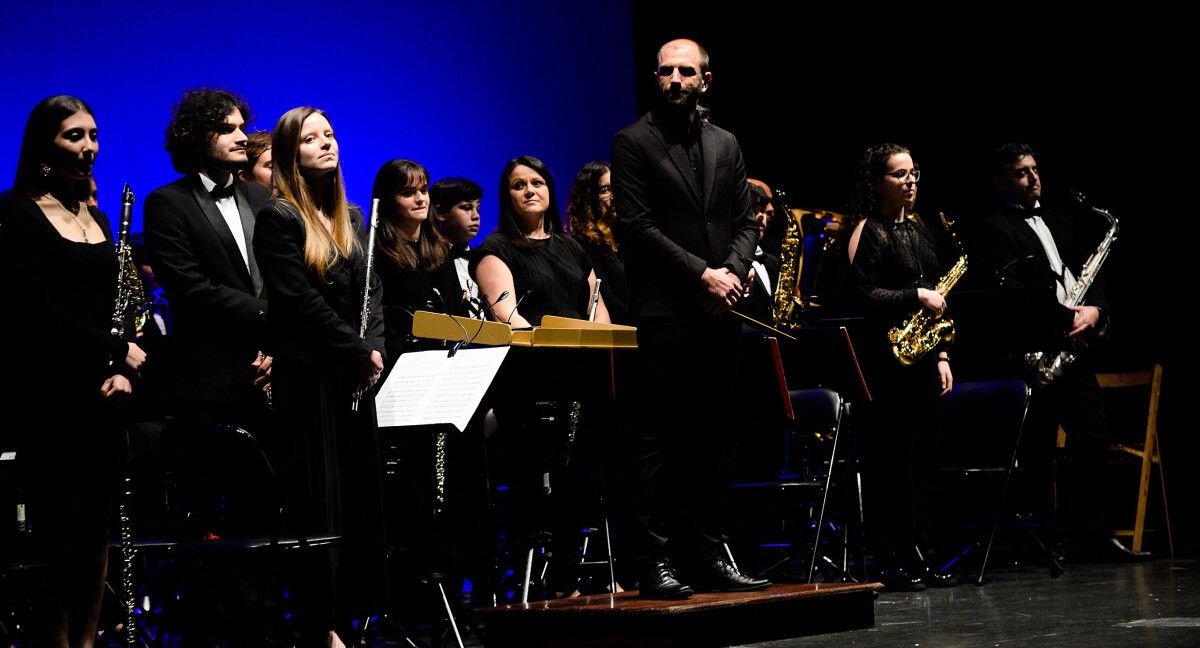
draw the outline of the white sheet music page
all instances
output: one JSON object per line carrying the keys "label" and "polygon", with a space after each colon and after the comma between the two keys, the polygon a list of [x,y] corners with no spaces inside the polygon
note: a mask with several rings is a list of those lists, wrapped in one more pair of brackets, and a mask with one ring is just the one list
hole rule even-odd
{"label": "white sheet music page", "polygon": [[447,351],[441,350],[405,353],[401,355],[383,387],[376,397],[376,408],[379,428],[450,423],[460,431],[465,428],[494,378],[510,347],[497,347],[460,350],[454,357],[447,357]]}

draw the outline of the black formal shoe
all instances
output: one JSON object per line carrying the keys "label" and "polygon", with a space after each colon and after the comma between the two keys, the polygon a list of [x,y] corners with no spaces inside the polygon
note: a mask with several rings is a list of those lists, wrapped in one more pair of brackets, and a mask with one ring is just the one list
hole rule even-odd
{"label": "black formal shoe", "polygon": [[691,597],[694,592],[692,588],[680,581],[671,563],[665,559],[652,561],[643,572],[641,576],[639,594],[640,598],[668,600],[685,599]]}
{"label": "black formal shoe", "polygon": [[1116,537],[1109,537],[1082,547],[1078,554],[1078,557],[1072,556],[1077,562],[1092,563],[1114,563],[1145,562],[1154,558],[1150,552],[1144,551],[1134,551],[1126,547]]}
{"label": "black formal shoe", "polygon": [[729,562],[718,557],[710,563],[698,565],[689,570],[688,574],[698,591],[744,592],[762,590],[771,584],[769,580],[751,577],[743,574]]}
{"label": "black formal shoe", "polygon": [[882,575],[881,582],[883,583],[885,591],[894,592],[902,592],[919,591],[925,589],[926,585],[923,576],[909,571],[906,567],[901,567],[886,568]]}
{"label": "black formal shoe", "polygon": [[953,587],[957,585],[958,581],[957,577],[952,574],[932,569],[927,566],[921,578],[922,582],[929,587]]}

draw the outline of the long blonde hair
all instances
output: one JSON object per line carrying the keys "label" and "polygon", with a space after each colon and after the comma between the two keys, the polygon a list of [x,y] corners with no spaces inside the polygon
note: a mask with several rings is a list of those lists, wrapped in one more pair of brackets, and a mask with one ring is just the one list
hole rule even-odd
{"label": "long blonde hair", "polygon": [[[285,199],[298,210],[306,233],[304,252],[306,266],[315,272],[323,282],[326,271],[341,258],[349,258],[358,246],[350,216],[339,159],[338,167],[319,181],[327,183],[319,205],[308,182],[301,173],[299,159],[302,125],[314,113],[329,119],[324,111],[306,105],[287,111],[278,121],[272,134],[273,180],[281,198]],[[333,220],[331,231],[326,229],[321,220],[322,212]]]}

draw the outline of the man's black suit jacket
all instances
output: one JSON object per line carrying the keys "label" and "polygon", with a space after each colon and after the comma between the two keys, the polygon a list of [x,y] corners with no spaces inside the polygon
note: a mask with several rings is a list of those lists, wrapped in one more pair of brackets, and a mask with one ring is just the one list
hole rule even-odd
{"label": "man's black suit jacket", "polygon": [[[1025,220],[1026,214],[1014,208],[1000,208],[985,216],[970,232],[969,244],[970,272],[976,274],[975,283],[982,286],[1044,289],[1047,300],[1055,300],[1050,307],[1054,312],[1053,318],[1065,332],[1073,327],[1074,311],[1056,302],[1055,292],[1056,279],[1041,241]],[[1078,281],[1082,266],[1100,241],[1080,225],[1079,216],[1053,210],[1042,210],[1040,214],[1055,241],[1060,257]],[[1101,276],[1087,292],[1083,304],[1099,307],[1106,317],[1109,305]]]}
{"label": "man's black suit jacket", "polygon": [[213,403],[227,402],[252,384],[255,371],[250,365],[262,345],[266,302],[262,296],[262,283],[253,254],[254,217],[270,198],[268,189],[249,182],[235,183],[235,198],[241,219],[249,262],[248,268],[225,221],[197,174],[190,174],[152,192],[144,203],[144,232],[150,263],[171,307],[178,367],[180,397],[184,400]]}
{"label": "man's black suit jacket", "polygon": [[727,267],[745,282],[757,241],[757,225],[753,214],[744,161],[736,138],[728,132],[705,122],[700,127],[704,188],[697,187],[686,150],[663,129],[658,117],[652,111],[614,137],[612,160],[612,181],[617,214],[615,229],[624,259],[635,319],[701,317],[701,275],[705,269]]}

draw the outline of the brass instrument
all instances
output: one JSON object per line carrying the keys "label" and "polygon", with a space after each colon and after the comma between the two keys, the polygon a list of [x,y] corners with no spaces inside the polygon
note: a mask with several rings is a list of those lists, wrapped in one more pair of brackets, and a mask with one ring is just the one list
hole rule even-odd
{"label": "brass instrument", "polygon": [[[1108,211],[1093,206],[1088,208],[1093,212],[1102,216],[1109,222],[1109,228],[1096,249],[1083,265],[1079,276],[1063,305],[1073,307],[1082,304],[1088,291],[1095,280],[1117,237],[1119,227],[1118,219]],[[1075,338],[1070,338],[1068,348],[1057,353],[1040,351],[1026,354],[1025,359],[1026,367],[1035,382],[1041,386],[1048,386],[1062,376],[1067,366],[1076,361],[1079,357],[1082,345]],[[1081,203],[1085,202],[1082,195],[1074,194],[1075,199]],[[1100,331],[1101,336],[1105,331]]]}
{"label": "brass instrument", "polygon": [[[955,334],[954,324],[952,320],[933,313],[925,307],[921,307],[900,326],[889,330],[888,337],[894,354],[905,367],[914,364],[943,342],[948,343],[953,341]],[[945,295],[958,281],[967,270],[967,255],[962,255],[950,270],[938,282],[935,291]]]}
{"label": "brass instrument", "polygon": [[[826,239],[821,251],[822,255],[828,250],[836,238],[830,235],[842,227],[846,217],[836,213],[816,210],[790,209],[786,203],[786,195],[780,190],[776,194],[779,211],[789,219],[780,254],[780,269],[774,293],[773,308],[773,320],[776,327],[793,330],[802,326],[805,315],[820,308],[819,298],[815,295],[803,295],[801,284],[804,273],[804,245],[806,236],[820,232]],[[818,271],[812,274],[819,274],[820,259],[818,259]]]}
{"label": "brass instrument", "polygon": [[116,245],[118,265],[117,294],[115,301],[110,332],[115,337],[124,338],[126,322],[132,322],[135,331],[142,330],[149,318],[153,305],[147,298],[144,284],[137,268],[132,259],[132,249],[129,243],[129,239],[132,216],[132,207],[136,198],[127,183],[122,193],[122,208]]}
{"label": "brass instrument", "polygon": [[[903,366],[911,366],[942,343],[949,343],[954,340],[955,332],[953,320],[934,313],[922,306],[900,326],[888,330],[888,338],[892,345],[893,353]],[[967,271],[967,254],[961,254],[958,260],[938,282],[934,290],[944,296],[949,292]],[[949,230],[951,225],[942,214],[943,225]]]}

